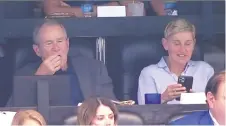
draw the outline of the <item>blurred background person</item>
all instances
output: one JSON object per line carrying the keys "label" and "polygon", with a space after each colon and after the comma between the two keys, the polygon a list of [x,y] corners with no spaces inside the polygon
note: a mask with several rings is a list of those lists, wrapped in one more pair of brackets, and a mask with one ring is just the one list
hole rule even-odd
{"label": "blurred background person", "polygon": [[145,16],[147,12],[146,11],[150,12],[148,9],[160,16],[166,15],[165,8],[165,2],[161,0],[153,0],[149,1],[137,0],[128,0],[114,1],[110,0],[100,1],[91,0],[83,1],[73,1],[55,0],[45,0],[44,3],[44,12],[46,16],[48,16],[53,15],[57,13],[60,15],[60,14],[64,14],[69,16],[82,17],[86,17],[86,15],[84,15],[84,10],[92,12],[92,16],[97,16],[97,6],[126,6],[127,10],[127,16],[131,16],[128,12],[128,4],[133,3],[137,3],[139,2],[144,4],[144,14]]}
{"label": "blurred background person", "polygon": [[117,125],[118,117],[118,111],[114,103],[111,102],[111,100],[103,98],[91,98],[84,101],[80,107],[79,105],[77,116],[78,117],[77,121],[78,125],[105,125],[112,126]]}
{"label": "blurred background person", "polygon": [[149,0],[146,11],[147,11],[147,16],[167,16],[165,15],[172,16],[170,15],[175,16],[179,15],[178,14],[178,12],[177,1],[175,0]]}
{"label": "blurred background person", "polygon": [[[150,10],[153,12],[155,12],[155,15],[162,16],[166,15],[164,8],[165,10],[164,5],[164,1],[162,0],[150,0],[149,3],[151,5]],[[150,11],[146,13],[151,13]],[[149,14],[151,15],[153,14]]]}
{"label": "blurred background person", "polygon": [[209,79],[214,73],[214,69],[207,63],[203,61],[192,61],[191,59],[194,48],[196,43],[195,34],[195,26],[188,21],[184,19],[177,19],[170,22],[166,27],[164,33],[164,37],[162,40],[162,44],[164,48],[168,53],[168,56],[163,56],[160,61],[156,64],[151,65],[144,68],[141,72],[139,79],[138,94],[137,92],[138,98],[138,104],[145,104],[145,93],[152,93],[161,94],[161,103],[168,103],[172,104],[179,103],[179,101],[176,101],[175,98],[180,97],[181,93],[186,93],[186,88],[181,85],[177,83],[179,75],[189,76],[193,76],[193,81],[192,92],[205,92],[205,87]]}
{"label": "blurred background person", "polygon": [[211,78],[208,83],[205,90],[206,97],[209,110],[205,111],[201,111],[192,113],[193,114],[188,115],[183,118],[177,120],[171,123],[173,125],[213,125],[217,126],[222,125],[226,125],[225,106],[226,108],[226,88],[225,75],[225,71],[222,71]]}
{"label": "blurred background person", "polygon": [[42,126],[46,125],[46,122],[43,116],[38,112],[34,110],[20,110],[22,111],[18,111],[15,115],[13,119],[12,124],[14,126],[14,125],[27,126]]}

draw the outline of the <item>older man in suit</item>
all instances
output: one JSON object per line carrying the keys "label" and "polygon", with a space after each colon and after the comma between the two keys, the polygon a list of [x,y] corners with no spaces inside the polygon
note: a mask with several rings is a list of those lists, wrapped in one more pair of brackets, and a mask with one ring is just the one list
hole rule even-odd
{"label": "older man in suit", "polygon": [[40,57],[40,62],[29,64],[15,73],[18,75],[63,75],[68,74],[73,75],[72,88],[73,86],[72,94],[73,104],[77,104],[87,98],[90,97],[100,96],[105,97],[112,99],[115,99],[115,95],[113,94],[112,85],[112,81],[108,75],[107,70],[105,66],[102,62],[95,60],[96,59],[87,58],[78,54],[77,56],[70,57],[68,56],[69,48],[69,39],[67,35],[66,31],[63,25],[58,22],[54,20],[44,20],[44,22],[37,26],[33,34],[34,43],[33,46],[33,50],[35,51],[36,55]]}
{"label": "older man in suit", "polygon": [[210,79],[208,83],[205,91],[207,99],[208,107],[209,105],[209,110],[205,111],[197,112],[193,113],[182,118],[171,123],[171,125],[218,125],[226,125],[225,106],[226,108],[226,88],[225,75],[225,71],[222,72],[217,74]]}

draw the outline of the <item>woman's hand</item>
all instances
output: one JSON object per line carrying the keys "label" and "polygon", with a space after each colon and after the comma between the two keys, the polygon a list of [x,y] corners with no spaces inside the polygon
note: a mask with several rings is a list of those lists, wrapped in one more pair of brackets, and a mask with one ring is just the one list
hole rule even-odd
{"label": "woman's hand", "polygon": [[170,101],[171,101],[176,98],[180,96],[182,92],[183,93],[187,92],[186,91],[186,88],[184,87],[180,84],[171,84],[173,85],[169,85],[166,90],[162,93],[161,98],[162,103],[164,103]]}

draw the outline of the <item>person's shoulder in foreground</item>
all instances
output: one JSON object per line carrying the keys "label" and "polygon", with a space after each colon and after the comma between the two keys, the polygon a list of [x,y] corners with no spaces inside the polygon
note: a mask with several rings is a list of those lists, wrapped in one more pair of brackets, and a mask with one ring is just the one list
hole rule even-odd
{"label": "person's shoulder in foreground", "polygon": [[213,123],[208,110],[204,111],[202,111],[194,112],[179,119],[175,121],[169,123],[169,125],[213,125]]}

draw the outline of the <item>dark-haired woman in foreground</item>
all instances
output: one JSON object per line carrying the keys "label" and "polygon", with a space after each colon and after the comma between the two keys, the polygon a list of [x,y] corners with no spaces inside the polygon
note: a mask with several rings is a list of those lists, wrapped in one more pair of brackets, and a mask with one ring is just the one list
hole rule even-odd
{"label": "dark-haired woman in foreground", "polygon": [[84,101],[80,107],[79,105],[78,114],[78,119],[77,121],[78,125],[105,125],[112,126],[117,125],[118,116],[118,112],[116,107],[114,103],[112,103],[112,101],[108,99],[102,98],[91,98],[89,99]]}

